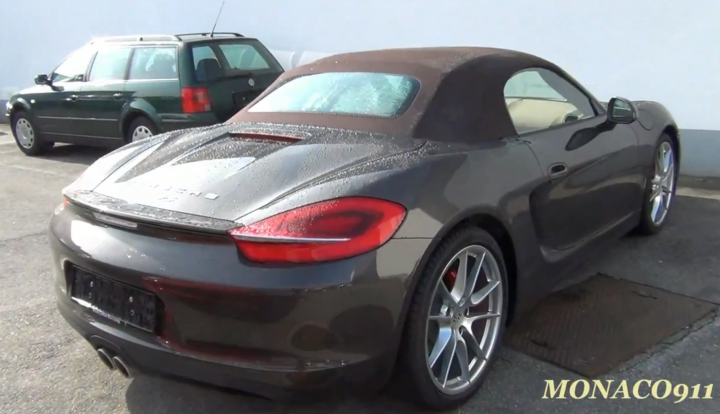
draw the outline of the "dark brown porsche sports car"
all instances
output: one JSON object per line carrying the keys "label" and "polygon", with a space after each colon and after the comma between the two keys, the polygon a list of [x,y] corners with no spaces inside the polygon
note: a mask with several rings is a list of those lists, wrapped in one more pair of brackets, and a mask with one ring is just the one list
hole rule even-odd
{"label": "dark brown porsche sports car", "polygon": [[107,366],[127,376],[142,372],[188,378],[276,398],[340,391],[375,390],[386,383],[394,369],[415,398],[428,406],[442,410],[464,403],[478,390],[496,356],[505,325],[548,293],[568,269],[602,246],[633,230],[648,234],[661,230],[673,198],[680,157],[679,129],[662,104],[614,98],[604,105],[558,66],[538,57],[507,50],[479,48],[419,48],[352,53],[329,57],[285,73],[258,98],[223,125],[166,133],[126,145],[97,161],[64,192],[64,201],[51,219],[50,230],[59,309],[69,324],[84,336]]}

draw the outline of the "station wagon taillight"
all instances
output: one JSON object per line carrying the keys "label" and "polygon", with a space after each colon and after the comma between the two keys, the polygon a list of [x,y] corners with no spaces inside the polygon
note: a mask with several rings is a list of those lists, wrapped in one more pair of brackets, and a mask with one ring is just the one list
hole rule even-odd
{"label": "station wagon taillight", "polygon": [[183,110],[184,113],[192,113],[207,112],[211,111],[211,104],[207,88],[203,87],[186,87],[181,89],[181,98]]}
{"label": "station wagon taillight", "polygon": [[279,214],[249,225],[230,230],[229,234],[242,254],[251,261],[262,263],[311,263],[343,259],[355,256],[377,249],[389,240],[402,224],[407,211],[403,206],[386,200],[364,197],[345,197],[308,205]]}

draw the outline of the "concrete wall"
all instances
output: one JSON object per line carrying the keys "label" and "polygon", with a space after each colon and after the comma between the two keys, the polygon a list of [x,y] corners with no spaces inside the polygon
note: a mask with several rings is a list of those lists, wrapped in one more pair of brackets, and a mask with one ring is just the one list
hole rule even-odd
{"label": "concrete wall", "polygon": [[[292,67],[332,53],[388,47],[449,45],[484,45],[517,49],[540,55],[564,67],[601,99],[606,100],[613,96],[660,101],[669,107],[684,131],[683,173],[720,178],[720,116],[720,77],[717,72],[720,62],[720,3],[716,0],[694,0],[687,2],[672,0],[605,0],[601,2],[579,3],[562,0],[495,2],[471,0],[451,0],[444,2],[433,0],[227,0],[216,30],[234,31],[259,38],[272,49],[284,66]],[[48,72],[68,53],[95,36],[146,33],[175,33],[210,30],[221,1],[191,2],[171,0],[126,0],[122,1],[68,0],[61,6],[49,0],[26,2],[0,1],[0,27],[4,32],[22,35],[0,36],[0,103],[16,90],[30,85],[35,74]],[[33,16],[32,24],[26,19],[12,16]]]}

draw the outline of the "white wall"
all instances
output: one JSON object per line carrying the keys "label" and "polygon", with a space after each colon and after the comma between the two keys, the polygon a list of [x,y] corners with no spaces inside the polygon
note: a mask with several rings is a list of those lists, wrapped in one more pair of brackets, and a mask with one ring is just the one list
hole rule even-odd
{"label": "white wall", "polygon": [[[312,56],[365,49],[410,46],[479,45],[512,48],[540,55],[562,66],[604,101],[616,95],[634,99],[656,100],[668,105],[682,128],[693,130],[720,130],[720,2],[716,0],[609,0],[586,2],[567,0],[517,0],[511,1],[449,0],[227,0],[217,30],[234,31],[259,38],[274,51],[288,51],[278,57],[287,65],[292,60],[292,52],[309,51],[318,53],[295,56],[295,62],[306,63]],[[37,0],[26,2],[0,0],[0,99],[15,90],[30,85],[34,74],[48,72],[66,54],[95,36],[144,33],[170,33],[204,31],[211,28],[221,2],[216,0],[202,2],[177,0]]]}

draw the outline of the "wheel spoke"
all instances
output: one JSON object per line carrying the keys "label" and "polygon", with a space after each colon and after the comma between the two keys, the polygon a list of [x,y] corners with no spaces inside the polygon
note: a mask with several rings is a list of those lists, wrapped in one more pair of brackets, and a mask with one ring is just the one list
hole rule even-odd
{"label": "wheel spoke", "polygon": [[473,294],[470,298],[471,305],[474,306],[484,301],[489,295],[491,293],[499,286],[500,282],[498,281],[491,281],[484,288],[477,292]]}
{"label": "wheel spoke", "polygon": [[662,177],[663,175],[664,170],[663,159],[664,158],[662,148],[657,152],[655,159],[655,172],[658,177]]}
{"label": "wheel spoke", "polygon": [[468,354],[468,348],[466,343],[463,337],[458,333],[457,342],[457,346],[456,353],[461,372],[460,379],[466,382],[470,380],[470,360]]}
{"label": "wheel spoke", "polygon": [[467,330],[463,336],[466,345],[472,353],[474,355],[478,358],[482,360],[486,360],[487,358],[485,354],[482,350],[475,336],[471,330]]}
{"label": "wheel spoke", "polygon": [[468,272],[467,268],[468,262],[469,252],[465,250],[458,259],[459,263],[456,277],[451,293],[456,303],[460,301],[468,283]]}
{"label": "wheel spoke", "polygon": [[477,281],[482,271],[482,266],[485,258],[485,254],[484,252],[480,259],[476,258],[475,262],[468,276],[466,285],[460,302],[464,302],[468,300],[474,292]]}
{"label": "wheel spoke", "polygon": [[428,364],[430,368],[434,367],[434,366],[438,359],[443,353],[447,348],[449,344],[453,338],[453,330],[449,327],[441,327],[438,333],[438,336],[432,351],[428,359]]}
{"label": "wheel spoke", "polygon": [[450,342],[443,353],[443,356],[439,379],[443,387],[447,384],[447,381],[457,349],[457,341],[451,330],[451,338]]}
{"label": "wheel spoke", "polygon": [[663,171],[662,169],[663,174],[668,174],[670,170],[671,163],[672,153],[671,151],[665,151],[663,148]]}
{"label": "wheel spoke", "polygon": [[483,320],[492,319],[500,317],[500,315],[496,313],[484,313],[486,314],[473,315],[466,318],[467,322],[473,323],[479,320]]}
{"label": "wheel spoke", "polygon": [[450,323],[452,319],[450,316],[444,315],[431,315],[428,319],[432,321],[435,321],[443,325],[448,324]]}
{"label": "wheel spoke", "polygon": [[437,292],[441,297],[442,300],[445,305],[449,305],[457,303],[455,299],[445,285],[441,280],[438,284]]}
{"label": "wheel spoke", "polygon": [[661,198],[660,200],[657,198],[662,197],[661,193],[653,199],[652,204],[651,218],[656,222],[658,221],[658,215],[660,207],[662,203],[662,202]]}

